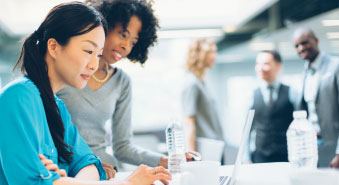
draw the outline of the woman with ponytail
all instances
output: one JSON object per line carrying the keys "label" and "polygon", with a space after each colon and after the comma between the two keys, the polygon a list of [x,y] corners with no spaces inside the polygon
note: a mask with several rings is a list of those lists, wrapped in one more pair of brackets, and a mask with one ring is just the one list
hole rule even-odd
{"label": "woman with ponytail", "polygon": [[162,168],[153,168],[145,166],[141,166],[128,178],[122,182],[100,181],[106,179],[105,171],[100,161],[94,154],[79,134],[77,129],[72,123],[71,118],[63,101],[54,95],[66,85],[78,88],[84,88],[91,75],[98,69],[98,63],[103,51],[106,32],[106,23],[99,13],[93,8],[77,2],[72,2],[58,5],[52,9],[37,30],[24,40],[20,57],[15,67],[21,65],[22,76],[5,86],[0,92],[0,185],[15,184],[67,185],[80,184],[107,184],[118,185],[127,184],[132,185],[137,184],[150,185],[156,180],[162,180],[165,184],[170,178],[169,174]]}

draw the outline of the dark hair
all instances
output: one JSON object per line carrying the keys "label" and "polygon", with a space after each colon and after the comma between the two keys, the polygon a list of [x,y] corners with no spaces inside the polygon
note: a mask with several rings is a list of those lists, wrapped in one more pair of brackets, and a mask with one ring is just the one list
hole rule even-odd
{"label": "dark hair", "polygon": [[[156,30],[159,28],[158,21],[154,14],[151,3],[146,2],[146,0],[104,0],[102,4],[96,5],[93,3],[96,7],[102,14],[105,18],[107,22],[109,31],[115,27],[118,23],[122,24],[123,29],[126,30],[131,17],[136,16],[141,20],[142,24],[142,28],[140,32],[138,41],[130,53],[127,58],[134,62],[139,62],[143,65],[147,59],[148,55],[148,50],[151,45],[152,47],[157,40]],[[86,1],[91,3],[93,0]]]}
{"label": "dark hair", "polygon": [[273,57],[276,62],[281,63],[282,63],[282,60],[280,55],[279,52],[278,52],[275,50],[264,50],[260,52],[264,53],[268,53],[272,54]]}
{"label": "dark hair", "polygon": [[47,51],[47,42],[50,38],[54,38],[59,44],[63,46],[67,45],[71,37],[87,33],[99,26],[103,26],[106,34],[107,31],[106,24],[102,16],[93,8],[79,2],[73,2],[69,3],[66,3],[55,6],[48,14],[37,30],[25,39],[22,47],[21,54],[14,68],[22,62],[21,69],[22,73],[32,80],[39,90],[44,107],[50,132],[55,145],[59,154],[58,161],[71,163],[73,153],[71,150],[71,146],[64,142],[65,129],[63,123],[58,107],[55,100],[51,85],[49,80],[47,63],[44,58]]}

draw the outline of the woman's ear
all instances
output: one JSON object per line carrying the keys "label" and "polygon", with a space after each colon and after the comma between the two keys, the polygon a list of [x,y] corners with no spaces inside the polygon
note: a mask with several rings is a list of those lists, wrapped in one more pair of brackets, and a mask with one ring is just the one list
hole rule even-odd
{"label": "woman's ear", "polygon": [[51,39],[48,39],[47,44],[47,51],[50,56],[54,59],[56,58],[57,52],[60,46],[57,41],[53,38],[49,38]]}

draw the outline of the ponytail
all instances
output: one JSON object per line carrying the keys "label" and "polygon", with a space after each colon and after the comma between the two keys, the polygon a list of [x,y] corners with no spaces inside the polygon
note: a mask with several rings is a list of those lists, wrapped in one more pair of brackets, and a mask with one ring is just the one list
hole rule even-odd
{"label": "ponytail", "polygon": [[47,64],[42,53],[46,53],[47,47],[47,41],[42,39],[43,35],[38,30],[29,36],[25,41],[22,48],[21,54],[15,67],[19,64],[20,61],[24,61],[21,70],[30,80],[32,80],[39,90],[40,94],[44,107],[49,128],[52,138],[59,154],[59,161],[63,162],[62,158],[68,163],[70,163],[73,152],[70,151],[71,146],[65,143],[64,140],[65,129],[60,114],[59,109],[56,103],[49,79],[48,74],[48,69]]}

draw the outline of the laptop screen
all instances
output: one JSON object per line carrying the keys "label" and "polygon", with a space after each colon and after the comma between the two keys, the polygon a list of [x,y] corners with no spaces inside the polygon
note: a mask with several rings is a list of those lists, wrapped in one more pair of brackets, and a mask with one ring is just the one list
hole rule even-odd
{"label": "laptop screen", "polygon": [[232,173],[231,178],[221,184],[234,185],[235,181],[236,181],[238,172],[240,167],[244,151],[245,151],[246,143],[248,139],[250,132],[254,116],[255,111],[253,110],[249,110],[246,120],[243,130],[240,144],[238,152],[234,166]]}

